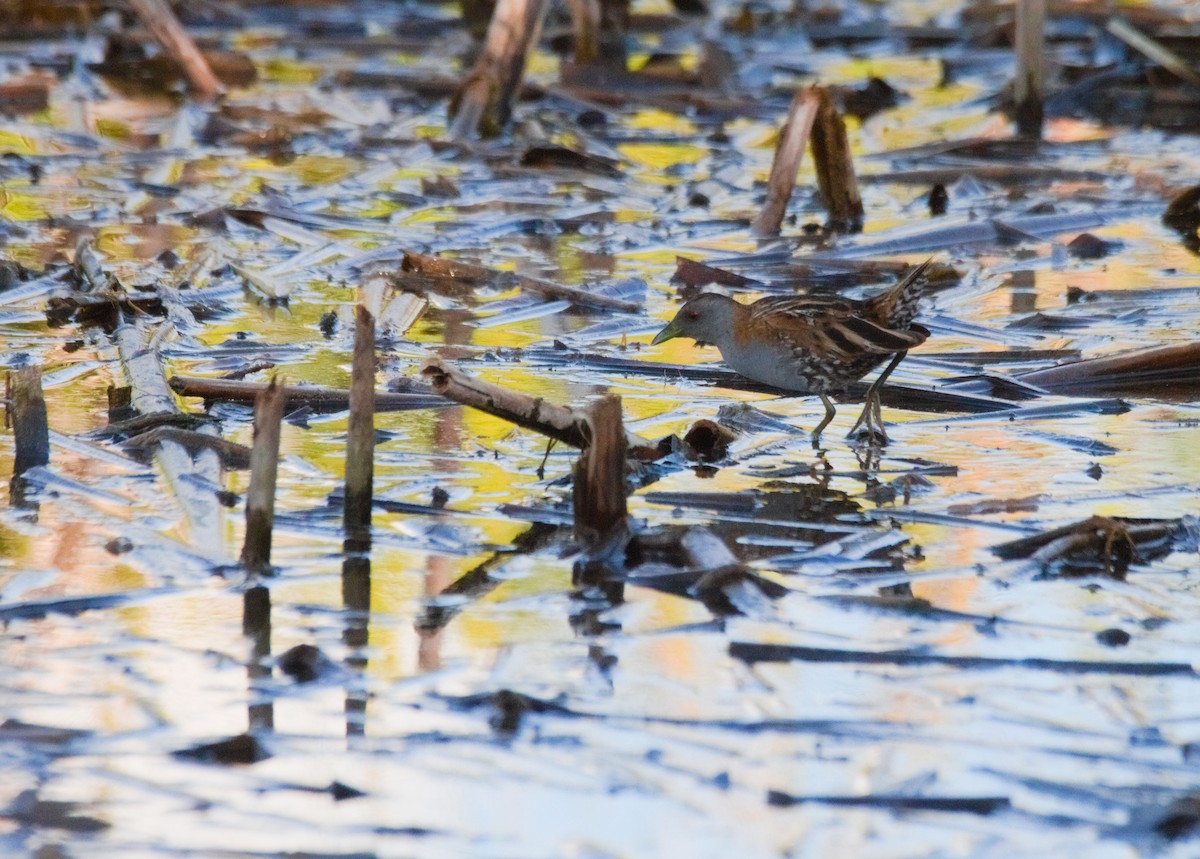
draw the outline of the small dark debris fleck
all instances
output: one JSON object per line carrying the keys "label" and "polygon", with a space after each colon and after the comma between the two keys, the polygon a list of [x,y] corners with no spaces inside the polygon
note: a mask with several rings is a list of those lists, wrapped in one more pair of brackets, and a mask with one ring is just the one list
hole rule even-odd
{"label": "small dark debris fleck", "polygon": [[576,119],[580,126],[584,128],[594,128],[606,125],[608,120],[606,114],[600,110],[590,109],[581,112]]}
{"label": "small dark debris fleck", "polygon": [[1131,641],[1132,637],[1129,633],[1120,629],[1112,628],[1101,631],[1096,634],[1096,639],[1102,644],[1109,647],[1122,647],[1127,645]]}
{"label": "small dark debris fleck", "polygon": [[1175,840],[1195,833],[1200,822],[1200,798],[1193,796],[1186,796],[1172,802],[1163,816],[1155,826],[1155,831],[1163,837],[1169,840]]}
{"label": "small dark debris fleck", "polygon": [[366,793],[339,782],[334,781],[329,787],[328,790],[331,796],[337,801],[362,797],[367,795]]}
{"label": "small dark debris fleck", "polygon": [[1085,472],[1085,474],[1094,480],[1100,480],[1103,474],[1103,471],[1101,467],[1098,463],[1092,463]]}
{"label": "small dark debris fleck", "polygon": [[338,326],[338,319],[337,314],[333,311],[329,311],[322,315],[319,321],[319,330],[326,339],[331,339],[336,331]]}
{"label": "small dark debris fleck", "polygon": [[930,212],[932,216],[941,216],[945,214],[948,208],[949,196],[945,186],[941,183],[937,183],[931,189],[928,196],[928,204]]}
{"label": "small dark debris fleck", "polygon": [[1070,305],[1079,303],[1090,302],[1099,300],[1099,296],[1093,293],[1079,287],[1069,286],[1066,292],[1066,303]]}
{"label": "small dark debris fleck", "polygon": [[1090,233],[1082,233],[1070,242],[1067,246],[1067,251],[1070,256],[1080,259],[1098,259],[1107,256],[1113,248],[1113,244],[1102,239]]}
{"label": "small dark debris fleck", "polygon": [[450,498],[449,494],[446,490],[439,486],[435,486],[431,492],[431,506],[437,509],[443,509]]}
{"label": "small dark debris fleck", "polygon": [[173,753],[176,758],[204,763],[227,765],[243,765],[256,763],[272,756],[256,738],[248,734],[242,734],[232,738],[212,743],[199,745],[180,750]]}
{"label": "small dark debris fleck", "polygon": [[105,544],[105,548],[110,554],[117,555],[123,554],[129,552],[134,548],[134,544],[128,537],[120,536],[110,540]]}
{"label": "small dark debris fleck", "polygon": [[316,646],[309,644],[300,644],[289,649],[278,658],[279,669],[299,683],[312,682],[332,668],[333,664]]}

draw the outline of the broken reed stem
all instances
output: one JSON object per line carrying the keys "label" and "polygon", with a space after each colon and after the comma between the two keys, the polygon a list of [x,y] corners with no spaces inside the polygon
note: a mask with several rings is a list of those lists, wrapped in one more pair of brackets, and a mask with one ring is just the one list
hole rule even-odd
{"label": "broken reed stem", "polygon": [[827,90],[822,87],[813,87],[811,91],[815,94],[818,104],[811,135],[811,145],[820,194],[827,210],[830,229],[854,232],[861,230],[864,210],[855,173],[852,155],[844,122]]}
{"label": "broken reed stem", "polygon": [[[215,379],[200,377],[172,376],[169,382],[171,389],[182,396],[203,398],[209,400],[244,403],[253,403],[259,393],[267,387],[266,383],[240,380]],[[349,390],[313,385],[294,385],[287,388],[288,403],[290,407],[307,407],[317,410],[337,410],[349,407],[350,394]],[[392,411],[416,408],[434,408],[446,405],[443,398],[428,392],[375,392],[375,410],[380,411]]]}
{"label": "broken reed stem", "polygon": [[356,541],[369,540],[373,494],[373,484],[375,376],[375,318],[361,303],[356,310],[355,336],[350,394],[350,412],[347,434],[343,528],[349,538]]}
{"label": "broken reed stem", "polygon": [[1111,17],[1105,25],[1106,31],[1152,61],[1162,66],[1181,79],[1190,83],[1196,87],[1200,87],[1200,75],[1189,65],[1188,61],[1159,42],[1136,28],[1120,17]]}
{"label": "broken reed stem", "polygon": [[[490,383],[468,374],[438,359],[433,359],[425,364],[421,372],[431,382],[434,392],[449,399],[503,419],[579,449],[586,448],[590,444],[587,427],[588,417],[584,413]],[[631,433],[625,433],[626,445],[632,456],[641,459],[658,459],[662,454],[655,445],[646,439]]]}
{"label": "broken reed stem", "polygon": [[155,38],[172,57],[180,64],[197,96],[209,102],[223,92],[223,87],[203,55],[165,0],[128,0],[131,6]]}
{"label": "broken reed stem", "polygon": [[600,10],[600,58],[605,65],[623,70],[627,67],[627,41],[626,37],[630,20],[630,0],[599,0]]}
{"label": "broken reed stem", "polygon": [[600,37],[601,9],[599,0],[568,0],[572,22],[574,49],[574,62],[578,64],[588,64],[596,62],[600,57]]}
{"label": "broken reed stem", "polygon": [[49,437],[47,413],[42,386],[42,374],[40,366],[27,366],[10,373],[7,378],[9,413],[15,441],[15,455],[13,469],[13,479],[18,478],[30,468],[47,465],[49,461]]}
{"label": "broken reed stem", "polygon": [[498,0],[479,56],[450,105],[451,122],[449,130],[452,137],[462,140],[485,136],[495,136],[506,126],[511,116],[512,106],[520,86],[529,51],[539,38],[547,0]]}
{"label": "broken reed stem", "polygon": [[1017,0],[1014,42],[1016,58],[1016,76],[1014,84],[1015,117],[1018,136],[1040,140],[1043,120],[1043,69],[1045,0]]}
{"label": "broken reed stem", "polygon": [[246,532],[240,562],[247,571],[253,573],[269,573],[276,483],[280,438],[280,428],[284,407],[287,400],[286,386],[274,379],[256,400],[251,455],[251,472],[249,488],[246,495]]}
{"label": "broken reed stem", "polygon": [[1023,383],[1033,385],[1055,393],[1075,393],[1125,385],[1182,382],[1194,377],[1200,362],[1200,343],[1186,343],[1064,363],[1049,368],[1021,373],[1016,377]]}
{"label": "broken reed stem", "polygon": [[778,234],[788,201],[793,192],[805,145],[809,138],[820,102],[818,97],[810,90],[801,90],[796,93],[792,101],[786,121],[780,133],[768,182],[767,196],[762,209],[752,226],[752,235],[759,237],[770,237]]}
{"label": "broken reed stem", "polygon": [[576,539],[586,547],[594,547],[604,543],[624,526],[626,515],[626,443],[620,396],[608,395],[593,404],[587,413],[587,426],[590,439],[574,468],[573,493],[574,531]]}

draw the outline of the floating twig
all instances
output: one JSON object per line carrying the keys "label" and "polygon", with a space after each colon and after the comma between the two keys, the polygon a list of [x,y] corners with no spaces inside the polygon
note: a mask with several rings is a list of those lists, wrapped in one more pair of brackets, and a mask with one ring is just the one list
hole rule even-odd
{"label": "floating twig", "polygon": [[940,666],[964,669],[985,669],[1008,668],[1049,671],[1072,674],[1097,673],[1136,676],[1195,676],[1195,671],[1189,663],[1064,660],[1037,658],[1004,658],[938,655],[916,650],[868,651],[845,650],[780,644],[733,642],[729,648],[730,655],[739,660],[753,664],[767,662],[797,662],[907,666]]}
{"label": "floating twig", "polygon": [[[268,383],[184,376],[172,376],[169,382],[171,389],[182,396],[200,397],[206,400],[251,404]],[[333,411],[350,408],[350,390],[316,385],[289,385],[287,389],[288,408],[306,406],[315,410]],[[441,407],[449,404],[441,396],[424,389],[411,391],[395,392],[375,391],[375,411],[394,411]]]}
{"label": "floating twig", "polygon": [[220,437],[175,426],[158,426],[151,429],[131,435],[122,442],[123,447],[138,449],[152,448],[166,441],[177,443],[192,453],[202,450],[212,450],[216,452],[224,468],[238,470],[249,468],[251,461],[251,448]]}
{"label": "floating twig", "polygon": [[922,811],[941,812],[953,812],[986,815],[1009,808],[1011,804],[1009,797],[943,797],[877,794],[860,796],[810,795],[794,795],[771,789],[768,793],[767,801],[769,805],[782,808],[809,803],[849,807],[881,808],[897,812]]}
{"label": "floating twig", "polygon": [[1066,574],[1085,575],[1100,572],[1111,578],[1124,579],[1131,563],[1161,556],[1169,550],[1181,527],[1179,520],[1153,520],[1095,516],[1086,520],[993,546],[991,552],[1004,559],[1028,559],[1044,571],[1059,563],[1067,564]]}
{"label": "floating twig", "polygon": [[[434,392],[458,403],[472,407],[580,449],[587,447],[590,443],[587,415],[571,408],[548,403],[540,398],[535,398],[474,377],[437,358],[424,364],[421,373],[430,381]],[[632,457],[653,460],[663,455],[658,446],[642,437],[626,432],[626,444]]]}

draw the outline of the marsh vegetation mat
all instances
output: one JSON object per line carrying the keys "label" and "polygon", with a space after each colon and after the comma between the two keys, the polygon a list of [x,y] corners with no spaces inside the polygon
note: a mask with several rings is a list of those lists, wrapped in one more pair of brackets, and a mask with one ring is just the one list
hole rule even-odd
{"label": "marsh vegetation mat", "polygon": [[[566,8],[550,7],[509,121],[497,136],[452,133],[447,109],[478,44],[456,6],[428,3],[185,4],[178,13],[215,69],[223,94],[205,102],[128,12],[86,3],[6,4],[0,56],[0,359],[8,369],[16,433],[0,435],[0,471],[22,473],[0,511],[0,854],[45,857],[666,857],[1195,856],[1199,811],[1200,451],[1200,199],[1199,90],[1169,56],[1196,57],[1200,26],[1190,5],[1049,7],[1044,141],[1011,136],[1011,3],[633,4],[620,68],[578,62]],[[649,344],[686,297],[713,287],[744,301],[770,294],[872,296],[930,257],[934,273],[918,319],[930,332],[881,389],[889,445],[844,440],[866,386],[851,386],[817,450],[809,440],[822,403],[749,384],[688,339]],[[628,532],[617,553],[582,547],[573,522],[573,434],[548,449],[546,436],[438,395],[453,374],[567,408],[618,394],[629,448]],[[830,224],[808,152],[775,235],[757,230],[777,140],[796,91],[820,82],[844,115],[863,208],[861,232]],[[342,488],[355,308],[362,302],[377,317],[374,519],[369,553],[344,546]],[[287,381],[270,576],[240,568],[253,396],[273,375]]]}

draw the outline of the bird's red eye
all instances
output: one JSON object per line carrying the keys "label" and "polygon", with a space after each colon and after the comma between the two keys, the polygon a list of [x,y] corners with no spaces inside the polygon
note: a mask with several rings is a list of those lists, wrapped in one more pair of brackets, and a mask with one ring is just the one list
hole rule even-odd
{"label": "bird's red eye", "polygon": [[695,320],[699,318],[699,312],[692,310],[694,311],[690,311],[686,314],[688,319]]}

